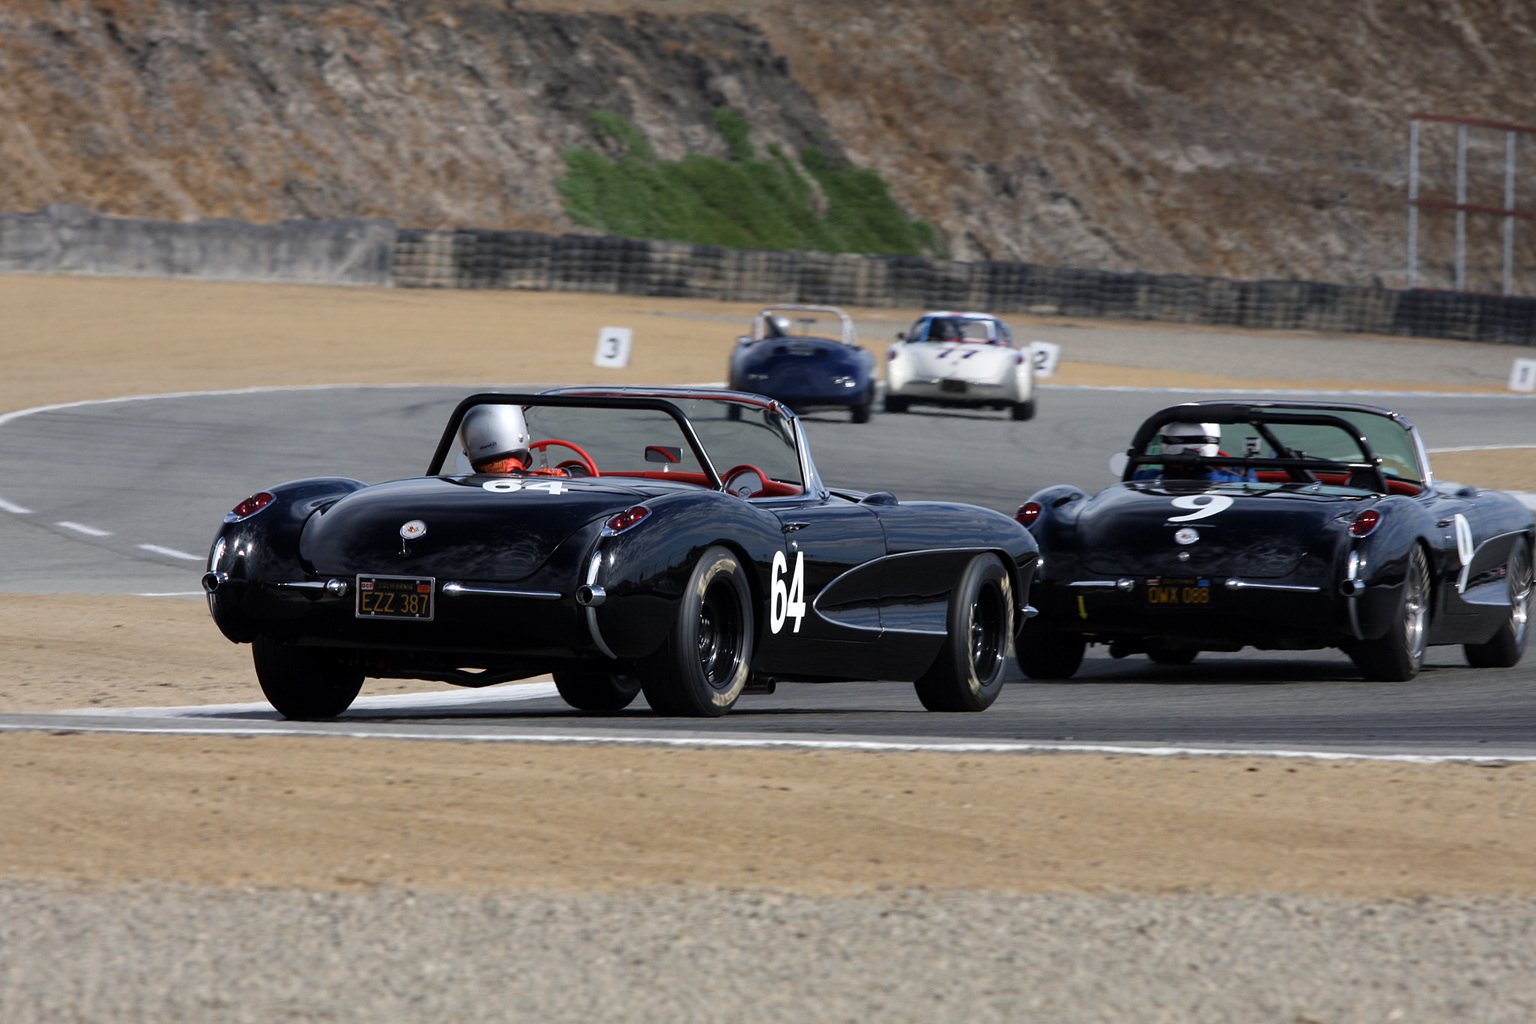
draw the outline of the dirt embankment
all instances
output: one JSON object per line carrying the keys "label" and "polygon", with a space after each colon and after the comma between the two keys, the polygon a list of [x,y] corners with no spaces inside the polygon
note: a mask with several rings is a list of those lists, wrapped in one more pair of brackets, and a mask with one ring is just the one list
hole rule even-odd
{"label": "dirt embankment", "polygon": [[[387,216],[417,227],[570,229],[554,186],[566,147],[593,142],[583,118],[596,107],[630,116],[664,158],[726,151],[707,114],[725,105],[749,115],[759,143],[816,144],[882,172],[911,212],[937,223],[955,255],[1152,271],[1403,284],[1407,116],[1420,110],[1536,124],[1536,10],[1484,0],[1343,6],[1319,0],[1277,6],[1222,0],[1197,6],[1112,0],[1065,6],[1038,0],[841,0],[531,0],[514,6],[477,0],[261,3],[256,0],[28,0],[0,10],[0,210],[25,210],[64,200],[112,213],[178,218]],[[1475,133],[1470,202],[1501,203],[1502,135]],[[1495,288],[1499,263],[1497,225],[1473,221],[1473,287]],[[1427,193],[1445,198],[1451,185],[1450,128],[1426,131]],[[1449,263],[1448,217],[1427,216],[1423,249],[1432,286]],[[1535,233],[1520,233],[1518,266],[1536,265]]]}

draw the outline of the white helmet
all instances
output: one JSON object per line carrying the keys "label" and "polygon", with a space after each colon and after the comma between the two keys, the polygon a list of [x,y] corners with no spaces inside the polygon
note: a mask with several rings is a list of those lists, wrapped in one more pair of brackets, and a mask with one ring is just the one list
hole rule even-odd
{"label": "white helmet", "polygon": [[460,444],[471,465],[477,467],[487,462],[513,456],[520,458],[526,465],[532,461],[529,447],[530,436],[521,407],[511,404],[476,405],[466,412],[460,424],[459,436]]}
{"label": "white helmet", "polygon": [[1214,457],[1219,454],[1220,424],[1214,423],[1171,422],[1163,425],[1160,431],[1163,454],[1188,455]]}

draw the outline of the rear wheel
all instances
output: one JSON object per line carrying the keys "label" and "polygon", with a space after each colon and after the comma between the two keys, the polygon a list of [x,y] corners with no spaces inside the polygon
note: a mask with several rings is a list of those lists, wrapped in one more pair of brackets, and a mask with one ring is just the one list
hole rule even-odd
{"label": "rear wheel", "polygon": [[1365,679],[1376,681],[1408,681],[1416,676],[1422,663],[1428,626],[1431,590],[1428,562],[1423,548],[1416,545],[1409,558],[1400,607],[1400,619],[1381,638],[1358,642],[1345,649]]}
{"label": "rear wheel", "polygon": [[643,664],[640,676],[647,702],[658,714],[714,717],[727,713],[741,694],[749,677],[754,633],[751,595],[742,565],[734,554],[721,546],[706,549],[690,576],[673,625],[660,649]]}
{"label": "rear wheel", "polygon": [[884,411],[888,413],[905,413],[908,409],[910,403],[908,398],[901,396],[887,393],[884,399]]}
{"label": "rear wheel", "polygon": [[851,421],[856,424],[868,423],[871,419],[873,403],[873,393],[867,395],[864,401],[851,407]]}
{"label": "rear wheel", "polygon": [[617,711],[627,707],[641,691],[640,680],[634,676],[591,671],[568,670],[553,673],[553,677],[560,696],[574,709],[589,711]]}
{"label": "rear wheel", "polygon": [[1011,418],[1016,421],[1026,421],[1034,418],[1036,411],[1036,400],[1032,398],[1026,401],[1014,403],[1011,407]]}
{"label": "rear wheel", "polygon": [[1021,670],[1031,679],[1046,680],[1059,680],[1071,678],[1081,666],[1087,643],[1080,635],[1048,631],[1030,622],[1019,636],[1017,659]]}
{"label": "rear wheel", "polygon": [[260,686],[269,703],[285,718],[303,720],[335,718],[347,709],[360,691],[364,678],[363,671],[339,653],[325,649],[298,647],[261,634],[253,641],[253,662]]}
{"label": "rear wheel", "polygon": [[931,711],[956,712],[978,712],[990,706],[1002,690],[1014,615],[1014,605],[1010,579],[1000,560],[993,554],[981,554],[970,561],[951,594],[947,625],[948,637],[931,669],[914,684],[923,707]]}
{"label": "rear wheel", "polygon": [[1521,660],[1526,645],[1533,583],[1532,551],[1523,538],[1516,542],[1508,560],[1506,577],[1509,591],[1510,614],[1493,638],[1482,644],[1464,645],[1465,658],[1471,666],[1504,668],[1514,666]]}

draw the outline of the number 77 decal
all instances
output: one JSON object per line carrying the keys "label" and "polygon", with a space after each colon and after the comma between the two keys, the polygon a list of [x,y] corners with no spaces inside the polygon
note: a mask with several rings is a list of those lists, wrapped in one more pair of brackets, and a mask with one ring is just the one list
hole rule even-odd
{"label": "number 77 decal", "polygon": [[794,632],[798,633],[806,608],[804,598],[803,552],[797,552],[792,577],[786,587],[784,576],[788,575],[788,561],[783,551],[776,551],[773,557],[770,580],[770,629],[775,635],[781,631],[787,618],[794,617]]}

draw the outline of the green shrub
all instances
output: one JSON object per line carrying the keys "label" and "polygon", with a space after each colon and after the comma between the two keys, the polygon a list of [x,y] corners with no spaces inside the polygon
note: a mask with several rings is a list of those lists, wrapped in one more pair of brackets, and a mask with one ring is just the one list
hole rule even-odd
{"label": "green shrub", "polygon": [[938,233],[931,224],[907,219],[877,171],[849,166],[836,168],[821,150],[809,149],[796,161],[772,144],[765,159],[757,157],[748,120],[738,113],[720,107],[712,117],[732,156],[731,160],[693,153],[676,162],[659,161],[646,139],[627,119],[606,110],[588,115],[594,134],[620,154],[614,159],[582,146],[564,153],[568,172],[557,181],[568,215],[579,224],[618,236],[672,240],[737,248],[940,255]]}

